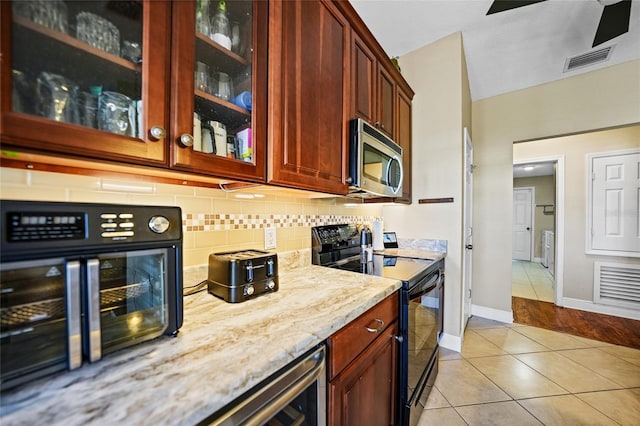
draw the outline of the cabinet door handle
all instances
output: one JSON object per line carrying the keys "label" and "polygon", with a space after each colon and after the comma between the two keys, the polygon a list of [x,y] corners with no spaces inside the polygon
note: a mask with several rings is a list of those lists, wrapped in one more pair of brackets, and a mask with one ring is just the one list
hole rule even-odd
{"label": "cabinet door handle", "polygon": [[167,133],[165,129],[161,126],[154,126],[150,128],[150,133],[153,138],[157,140],[165,138]]}
{"label": "cabinet door handle", "polygon": [[180,143],[185,146],[188,147],[193,146],[194,142],[194,139],[192,135],[185,133],[180,136]]}
{"label": "cabinet door handle", "polygon": [[377,333],[383,330],[384,328],[384,322],[380,319],[376,318],[369,323],[369,325],[373,325],[371,324],[375,322],[374,327],[367,326],[365,327],[368,332],[373,333]]}

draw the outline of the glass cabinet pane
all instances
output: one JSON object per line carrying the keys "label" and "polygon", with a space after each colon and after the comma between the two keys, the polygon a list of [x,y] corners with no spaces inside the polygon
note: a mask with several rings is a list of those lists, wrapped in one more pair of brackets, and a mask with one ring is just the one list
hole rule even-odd
{"label": "glass cabinet pane", "polygon": [[195,85],[194,150],[239,161],[254,162],[252,134],[252,34],[253,20],[252,1],[198,0],[196,4],[194,81]]}
{"label": "glass cabinet pane", "polygon": [[124,136],[141,137],[141,127],[140,113],[142,93],[142,1],[83,1],[36,0],[32,1],[15,1],[12,5],[11,69],[12,73],[12,111],[43,117],[54,121],[93,128]]}

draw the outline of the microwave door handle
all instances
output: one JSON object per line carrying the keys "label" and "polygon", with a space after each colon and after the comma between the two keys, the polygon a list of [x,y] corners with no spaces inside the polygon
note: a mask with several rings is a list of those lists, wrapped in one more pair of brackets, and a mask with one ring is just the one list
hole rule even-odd
{"label": "microwave door handle", "polygon": [[100,291],[99,268],[99,259],[91,259],[87,261],[87,288],[88,304],[87,308],[88,324],[88,354],[90,362],[95,362],[101,358],[101,345],[100,310]]}
{"label": "microwave door handle", "polygon": [[79,261],[71,261],[66,263],[66,278],[65,282],[66,290],[67,329],[68,349],[68,368],[72,370],[80,367],[82,363],[82,334],[81,313],[80,276],[81,270]]}
{"label": "microwave door handle", "polygon": [[[386,172],[385,170],[386,176],[386,182],[391,188],[391,165],[394,161],[398,162],[400,171],[399,184],[398,189],[402,184],[404,171],[403,170],[402,164],[398,158],[397,156],[393,156],[387,163]],[[396,192],[398,191],[394,191],[394,193]]]}

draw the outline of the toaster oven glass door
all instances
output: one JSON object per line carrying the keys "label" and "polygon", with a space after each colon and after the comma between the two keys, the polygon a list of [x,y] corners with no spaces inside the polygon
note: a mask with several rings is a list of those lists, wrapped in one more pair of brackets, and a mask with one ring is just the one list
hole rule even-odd
{"label": "toaster oven glass door", "polygon": [[0,358],[1,378],[0,383],[3,390],[8,384],[17,385],[33,377],[63,369],[77,367],[81,362],[80,325],[80,263],[76,261],[67,262],[63,259],[44,259],[0,264]]}
{"label": "toaster oven glass door", "polygon": [[91,361],[97,360],[105,353],[109,353],[134,343],[154,338],[160,335],[166,330],[168,322],[168,264],[169,248],[155,249],[103,254],[87,260],[88,304],[89,329],[88,333],[89,357]]}

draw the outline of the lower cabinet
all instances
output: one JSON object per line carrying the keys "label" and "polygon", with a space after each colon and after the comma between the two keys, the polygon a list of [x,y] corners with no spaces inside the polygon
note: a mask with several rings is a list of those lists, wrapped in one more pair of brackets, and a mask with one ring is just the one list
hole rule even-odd
{"label": "lower cabinet", "polygon": [[329,338],[328,343],[329,351],[328,424],[337,426],[355,425],[387,426],[396,424],[398,349],[396,338],[398,334],[398,294],[394,293]]}

